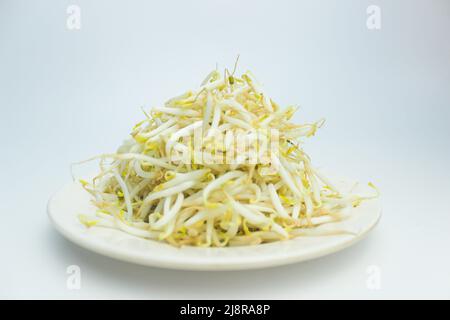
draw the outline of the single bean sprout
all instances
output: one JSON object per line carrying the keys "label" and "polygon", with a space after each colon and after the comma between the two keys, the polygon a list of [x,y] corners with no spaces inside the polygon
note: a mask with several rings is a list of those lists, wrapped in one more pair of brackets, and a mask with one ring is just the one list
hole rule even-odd
{"label": "single bean sprout", "polygon": [[[173,245],[212,246],[216,247],[259,244],[301,236],[321,234],[314,231],[317,226],[346,219],[350,208],[378,196],[378,191],[372,196],[343,193],[325,176],[311,165],[311,161],[302,148],[303,138],[312,136],[323,124],[323,120],[310,124],[295,124],[289,121],[297,107],[280,108],[266,93],[249,71],[238,77],[226,70],[224,75],[214,69],[207,77],[198,90],[184,93],[167,101],[164,106],[153,108],[132,130],[130,139],[124,142],[116,153],[100,155],[91,159],[100,159],[100,173],[90,182],[80,180],[82,185],[93,197],[93,203],[98,209],[95,217],[79,216],[79,220],[88,227],[116,228],[138,237],[165,241]],[[275,146],[267,146],[275,132],[277,140]],[[327,230],[325,234],[337,234],[340,230]],[[248,154],[242,150],[243,144],[247,147]]]}

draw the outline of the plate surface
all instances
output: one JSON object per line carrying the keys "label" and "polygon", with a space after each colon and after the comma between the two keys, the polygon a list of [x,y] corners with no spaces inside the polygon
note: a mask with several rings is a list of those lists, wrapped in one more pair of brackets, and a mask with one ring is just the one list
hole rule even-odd
{"label": "plate surface", "polygon": [[[381,216],[381,207],[378,199],[363,202],[360,206],[352,209],[351,217],[342,222],[327,224],[315,229],[322,231],[328,231],[337,229],[349,231],[350,233],[335,235],[298,237],[290,240],[271,243],[254,246],[215,248],[185,247],[177,248],[162,242],[138,238],[117,230],[99,227],[87,228],[78,221],[77,214],[95,214],[95,207],[90,203],[91,197],[81,186],[78,182],[73,182],[60,190],[49,200],[47,209],[49,217],[55,228],[66,238],[80,246],[100,254],[121,260],[142,265],[174,269],[193,270],[229,270],[252,269],[281,265],[308,260],[329,254],[345,248],[362,239],[377,223]],[[355,182],[344,179],[332,179],[341,190],[348,190],[355,186]],[[373,194],[373,190],[363,186],[357,186],[354,191]]]}

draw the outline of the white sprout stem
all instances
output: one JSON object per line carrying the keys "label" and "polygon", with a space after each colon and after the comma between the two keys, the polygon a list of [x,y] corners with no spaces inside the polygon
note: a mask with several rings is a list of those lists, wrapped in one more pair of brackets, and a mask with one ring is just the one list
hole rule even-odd
{"label": "white sprout stem", "polygon": [[141,134],[142,137],[149,138],[154,136],[160,133],[166,129],[170,127],[175,124],[176,124],[176,119],[169,119],[169,120],[165,122],[153,130],[143,134]]}
{"label": "white sprout stem", "polygon": [[270,194],[270,198],[277,212],[281,217],[288,218],[289,216],[285,209],[282,205],[279,197],[278,196],[277,192],[273,184],[269,184],[268,187],[269,192]]}
{"label": "white sprout stem", "polygon": [[308,170],[309,172],[308,177],[310,181],[311,186],[313,195],[313,198],[316,203],[321,204],[321,200],[319,187],[316,179],[314,176],[314,174],[309,170]]}
{"label": "white sprout stem", "polygon": [[216,70],[214,70],[210,72],[205,78],[202,82],[201,85],[202,87],[206,85],[206,84],[210,82],[210,81],[213,77],[218,75],[220,73]]}
{"label": "white sprout stem", "polygon": [[220,206],[220,207],[212,209],[198,211],[198,212],[184,223],[184,226],[189,227],[193,226],[193,225],[206,219],[211,216],[217,216],[223,214],[226,208],[225,206]]}
{"label": "white sprout stem", "polygon": [[208,90],[204,114],[203,117],[203,127],[202,125],[203,134],[207,133],[206,132],[207,127],[209,124],[211,118],[213,107],[213,99],[212,95]]}
{"label": "white sprout stem", "polygon": [[252,130],[254,129],[253,126],[249,124],[243,120],[238,119],[230,116],[226,116],[226,114],[223,118],[230,123],[236,126],[246,130]]}
{"label": "white sprout stem", "polygon": [[156,192],[151,193],[144,199],[143,204],[141,207],[141,211],[139,214],[142,219],[146,216],[149,205],[153,201],[157,199],[173,195],[184,191],[194,186],[197,183],[194,181],[188,181],[183,183],[182,183],[173,187]]}
{"label": "white sprout stem", "polygon": [[149,178],[147,179],[143,179],[135,188],[131,190],[130,195],[130,199],[132,199],[144,188],[151,182],[151,179]]}
{"label": "white sprout stem", "polygon": [[190,110],[186,110],[181,108],[165,107],[154,107],[153,110],[172,115],[182,116],[195,117],[199,117],[200,115],[200,113],[196,111]]}
{"label": "white sprout stem", "polygon": [[232,211],[232,215],[230,223],[228,225],[227,232],[226,230],[226,235],[229,239],[237,235],[239,229],[239,225],[238,221],[239,217],[238,213],[234,211]]}
{"label": "white sprout stem", "polygon": [[212,243],[212,239],[214,224],[214,218],[213,216],[209,216],[207,219],[206,232],[206,244],[204,245],[208,246]]}
{"label": "white sprout stem", "polygon": [[235,110],[241,114],[245,121],[250,122],[257,117],[251,113],[244,108],[241,104],[233,100],[227,99],[228,100],[223,100],[220,104],[220,105],[222,108],[228,106]]}
{"label": "white sprout stem", "polygon": [[133,235],[144,238],[153,239],[157,239],[159,236],[159,232],[154,231],[144,230],[137,228],[131,226],[123,222],[120,218],[115,218],[115,222],[118,228],[132,235]]}
{"label": "white sprout stem", "polygon": [[292,218],[297,219],[299,216],[301,209],[301,208],[300,204],[296,204],[293,206],[292,215],[291,213],[292,217]]}
{"label": "white sprout stem", "polygon": [[275,210],[273,208],[265,206],[261,204],[257,205],[253,204],[248,204],[247,207],[254,210],[261,212],[271,213],[275,213]]}
{"label": "white sprout stem", "polygon": [[172,104],[173,103],[180,100],[183,100],[192,96],[192,92],[190,91],[186,91],[188,92],[185,92],[172,98],[167,101],[166,100],[165,106],[171,106]]}
{"label": "white sprout stem", "polygon": [[197,121],[187,126],[172,134],[168,141],[166,145],[166,154],[168,155],[170,154],[170,150],[172,146],[178,139],[182,137],[191,135],[192,132],[196,129],[202,126],[203,122],[204,121]]}
{"label": "white sprout stem", "polygon": [[312,216],[313,210],[313,204],[310,196],[308,195],[307,194],[304,198],[304,201],[306,209],[306,216],[309,222]]}
{"label": "white sprout stem", "polygon": [[162,141],[165,138],[169,136],[175,132],[179,129],[179,127],[178,125],[174,125],[164,130],[157,135],[153,136],[154,137],[149,138],[147,142],[149,142],[153,143]]}
{"label": "white sprout stem", "polygon": [[173,178],[167,182],[163,183],[162,186],[164,188],[168,188],[179,184],[188,181],[197,181],[201,178],[205,176],[210,170],[208,169],[200,169],[198,170],[192,171],[188,173],[175,173]]}
{"label": "white sprout stem", "polygon": [[219,79],[215,81],[207,84],[200,87],[200,90],[212,91],[213,90],[224,84],[224,80],[223,79]]}
{"label": "white sprout stem", "polygon": [[219,178],[214,180],[209,184],[206,187],[203,192],[203,200],[205,205],[209,204],[208,203],[208,197],[210,193],[214,190],[218,188],[226,182],[233,179],[243,176],[245,173],[241,171],[232,171],[223,175]]}
{"label": "white sprout stem", "polygon": [[263,104],[266,109],[270,112],[273,112],[273,108],[269,97],[268,96],[263,94]]}
{"label": "white sprout stem", "polygon": [[278,224],[276,223],[272,223],[271,228],[271,230],[280,235],[284,238],[286,239],[289,238],[289,235],[287,231],[282,227]]}
{"label": "white sprout stem", "polygon": [[234,210],[251,223],[255,225],[266,225],[270,223],[270,220],[261,213],[259,213],[243,205],[229,197],[229,202],[233,210]]}
{"label": "white sprout stem", "polygon": [[117,170],[115,171],[114,172],[114,176],[122,190],[124,197],[125,202],[127,210],[127,219],[130,221],[133,215],[133,211],[130,196],[127,185],[121,177]]}
{"label": "white sprout stem", "polygon": [[214,111],[213,118],[211,126],[208,131],[206,138],[211,138],[215,133],[218,129],[219,124],[221,117],[222,112],[220,106],[216,104],[214,108]]}
{"label": "white sprout stem", "polygon": [[[155,229],[159,229],[163,227],[168,223],[174,219],[176,215],[179,211],[181,209],[184,198],[183,193],[179,193],[172,208],[169,209],[168,207],[164,206],[164,214],[162,218],[156,222],[153,226]],[[170,199],[171,197],[167,198],[165,199]],[[167,202],[170,203],[170,200]]]}
{"label": "white sprout stem", "polygon": [[134,163],[134,169],[137,175],[145,179],[150,179],[154,177],[155,176],[154,172],[148,172],[142,169],[142,165],[140,161],[136,160]]}
{"label": "white sprout stem", "polygon": [[296,186],[289,172],[285,169],[277,156],[273,153],[272,154],[272,160],[279,171],[279,173],[282,179],[286,184],[289,188],[296,196],[301,197],[301,193],[300,192]]}

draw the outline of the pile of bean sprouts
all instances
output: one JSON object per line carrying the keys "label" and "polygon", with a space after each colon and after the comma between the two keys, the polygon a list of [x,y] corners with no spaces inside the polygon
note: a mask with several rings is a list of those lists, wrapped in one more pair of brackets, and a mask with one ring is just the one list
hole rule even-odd
{"label": "pile of bean sprouts", "polygon": [[[340,192],[327,178],[312,166],[310,158],[302,149],[303,138],[312,136],[322,124],[323,120],[310,124],[293,124],[290,120],[295,111],[295,107],[280,108],[263,90],[250,72],[244,73],[240,78],[227,70],[223,73],[214,70],[206,78],[198,90],[190,91],[167,101],[163,107],[155,107],[145,114],[145,119],[132,128],[131,139],[125,141],[115,153],[101,155],[91,159],[100,159],[100,173],[90,182],[80,180],[82,185],[93,197],[93,203],[98,209],[94,217],[79,215],[80,221],[88,227],[108,227],[118,229],[138,237],[165,241],[176,246],[188,245],[221,247],[226,246],[251,245],[287,239],[304,235],[319,225],[345,220],[349,215],[352,207],[359,205],[361,201],[375,197]],[[269,163],[249,163],[245,158],[233,163],[186,162],[172,155],[193,150],[192,140],[195,129],[201,129],[202,147],[215,146],[214,156],[233,151],[239,155],[238,146],[228,143],[226,138],[236,133],[267,132],[273,129],[279,133],[279,142],[276,150],[269,150]],[[219,134],[226,137],[219,148],[217,143]]]}

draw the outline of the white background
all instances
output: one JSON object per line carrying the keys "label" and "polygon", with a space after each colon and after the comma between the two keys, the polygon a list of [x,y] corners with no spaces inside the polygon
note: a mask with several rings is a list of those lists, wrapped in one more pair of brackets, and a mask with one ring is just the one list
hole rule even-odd
{"label": "white background", "polygon": [[[450,1],[411,1],[257,1],[253,0],[129,1],[2,1],[0,5],[0,133],[2,138],[1,167],[0,298],[256,298],[308,299],[313,298],[450,298],[450,173],[449,169],[450,71]],[[135,266],[90,253],[66,241],[51,226],[46,215],[46,203],[51,194],[70,180],[69,164],[99,153],[113,151],[127,135],[135,122],[142,118],[140,108],[160,104],[166,99],[196,86],[215,65],[232,67],[237,53],[241,54],[240,71],[252,70],[275,100],[283,105],[296,104],[302,105],[296,121],[312,121],[325,116],[327,123],[304,147],[316,164],[364,182],[373,181],[382,190],[383,216],[380,224],[364,241],[342,252],[309,262],[264,270],[214,273],[173,271]],[[71,3],[81,7],[81,30],[70,31],[66,28],[67,8]],[[366,9],[373,3],[381,8],[381,30],[368,30]],[[81,290],[68,290],[66,268],[70,265],[81,266]],[[381,270],[381,290],[367,288],[368,268],[374,265]]]}

